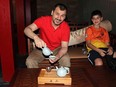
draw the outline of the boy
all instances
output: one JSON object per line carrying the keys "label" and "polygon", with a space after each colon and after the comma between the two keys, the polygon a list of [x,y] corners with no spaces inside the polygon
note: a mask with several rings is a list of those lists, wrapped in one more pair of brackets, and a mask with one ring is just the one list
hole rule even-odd
{"label": "boy", "polygon": [[113,49],[110,45],[109,40],[110,42],[108,33],[102,26],[101,28],[100,24],[103,19],[101,11],[97,10],[96,10],[92,12],[91,15],[91,20],[93,23],[93,25],[89,27],[86,31],[86,38],[85,38],[88,51],[88,58],[91,63],[96,66],[102,66],[103,64],[102,58],[106,57],[110,57],[113,58]]}

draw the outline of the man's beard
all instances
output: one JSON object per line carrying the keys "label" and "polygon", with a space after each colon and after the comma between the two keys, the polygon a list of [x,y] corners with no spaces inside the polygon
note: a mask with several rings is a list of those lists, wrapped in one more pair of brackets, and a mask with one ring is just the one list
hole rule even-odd
{"label": "man's beard", "polygon": [[[55,18],[56,22],[54,21],[53,20],[54,25],[58,26],[63,22],[59,19]],[[58,20],[58,24],[56,23]]]}

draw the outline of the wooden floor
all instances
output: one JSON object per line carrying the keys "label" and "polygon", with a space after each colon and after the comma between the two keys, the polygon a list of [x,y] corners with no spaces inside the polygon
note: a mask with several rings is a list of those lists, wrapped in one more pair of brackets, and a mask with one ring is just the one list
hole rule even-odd
{"label": "wooden floor", "polygon": [[100,67],[95,67],[91,66],[91,65],[88,61],[87,59],[83,59],[79,60],[72,60],[76,62],[73,62],[73,65],[70,70],[71,72],[72,81],[72,85],[71,86],[67,85],[52,84],[38,85],[37,82],[37,78],[40,71],[40,69],[30,69],[22,68],[18,69],[14,76],[14,77],[11,82],[9,86],[10,87],[116,87],[116,72],[114,71],[113,71],[106,66],[106,63],[104,66]]}

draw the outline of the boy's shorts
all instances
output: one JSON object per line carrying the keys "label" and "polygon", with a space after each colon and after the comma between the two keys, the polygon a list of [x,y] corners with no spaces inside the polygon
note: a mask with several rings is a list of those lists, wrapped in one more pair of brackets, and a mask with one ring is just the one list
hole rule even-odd
{"label": "boy's shorts", "polygon": [[[92,65],[95,65],[95,61],[94,63],[95,59],[100,58],[102,59],[103,58],[107,56],[107,55],[103,57],[96,51],[95,50],[91,50],[88,54],[88,60],[90,61]],[[106,51],[109,49],[107,48],[99,48],[105,50]],[[111,55],[112,57],[114,56],[112,55]],[[109,56],[110,56],[110,55],[109,54]]]}

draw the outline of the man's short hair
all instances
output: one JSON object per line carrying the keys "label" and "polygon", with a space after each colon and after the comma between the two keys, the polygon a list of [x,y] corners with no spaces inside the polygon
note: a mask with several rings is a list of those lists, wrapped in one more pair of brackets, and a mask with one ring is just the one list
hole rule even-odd
{"label": "man's short hair", "polygon": [[66,10],[67,12],[67,8],[66,5],[59,3],[55,5],[53,9],[54,10],[57,8],[55,7],[59,7],[61,11],[62,10]]}

